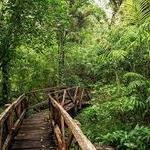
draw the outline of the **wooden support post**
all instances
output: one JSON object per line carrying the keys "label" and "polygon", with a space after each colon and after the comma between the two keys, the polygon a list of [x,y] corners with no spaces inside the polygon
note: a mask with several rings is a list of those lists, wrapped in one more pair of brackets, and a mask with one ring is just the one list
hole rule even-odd
{"label": "wooden support post", "polygon": [[75,115],[77,112],[77,99],[79,88],[80,87],[76,87],[74,98],[74,111]]}
{"label": "wooden support post", "polygon": [[72,102],[74,103],[74,99],[70,93],[69,89],[68,91],[67,89],[67,93]]}
{"label": "wooden support post", "polygon": [[79,100],[79,109],[83,108],[82,107],[82,101],[84,94],[84,89],[82,89],[81,96]]}
{"label": "wooden support post", "polygon": [[91,98],[88,91],[86,90],[88,89],[84,89],[86,94],[87,99],[90,100]]}
{"label": "wooden support post", "polygon": [[73,140],[74,136],[73,136],[72,132],[70,132],[67,143],[67,149],[69,150],[71,146],[71,144]]}
{"label": "wooden support post", "polygon": [[13,106],[12,109],[11,108],[10,113],[8,119],[9,124],[8,122],[9,126],[8,124],[9,128],[9,133],[12,134],[11,131],[12,133],[13,123],[13,118],[14,120],[13,116],[14,118],[13,113]]}
{"label": "wooden support post", "polygon": [[62,138],[62,142],[63,146],[62,146],[64,150],[66,150],[66,146],[65,135],[65,128],[64,119],[62,115],[61,118],[61,128]]}
{"label": "wooden support post", "polygon": [[62,102],[61,100],[61,106],[64,106],[66,94],[66,90],[64,90]]}
{"label": "wooden support post", "polygon": [[74,97],[74,104],[77,98],[78,91],[79,87],[76,87]]}
{"label": "wooden support post", "polygon": [[0,150],[2,150],[2,145],[3,147],[2,143],[3,133],[3,121],[1,121],[0,124]]}

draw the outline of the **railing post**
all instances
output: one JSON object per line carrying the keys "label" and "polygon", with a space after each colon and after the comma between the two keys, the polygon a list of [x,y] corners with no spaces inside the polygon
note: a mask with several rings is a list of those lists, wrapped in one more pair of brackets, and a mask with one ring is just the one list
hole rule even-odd
{"label": "railing post", "polygon": [[2,144],[3,132],[3,122],[1,120],[0,125],[0,150],[2,150]]}
{"label": "railing post", "polygon": [[14,118],[13,113],[13,111],[14,107],[12,107],[10,111],[9,118],[8,117],[9,125],[9,133],[13,134],[10,132],[12,132],[13,124],[14,126],[13,121],[13,116]]}
{"label": "railing post", "polygon": [[79,87],[76,87],[74,98],[74,111],[75,115],[77,112],[77,99],[78,97]]}
{"label": "railing post", "polygon": [[84,93],[84,89],[80,90],[82,91],[81,94],[79,101],[79,109],[83,108],[82,107],[82,101]]}
{"label": "railing post", "polygon": [[[61,126],[62,140],[63,145],[62,149],[66,150],[65,136],[65,128],[64,119],[62,115],[60,115],[61,117],[60,118],[61,122]],[[64,90],[62,99],[61,104],[62,108],[64,106],[66,94],[66,90]]]}
{"label": "railing post", "polygon": [[25,98],[24,105],[25,108],[28,108],[29,104],[29,94],[25,94]]}
{"label": "railing post", "polygon": [[65,137],[65,128],[64,119],[62,115],[60,119],[61,119],[61,129],[62,137],[62,141],[63,147],[62,145],[62,150],[66,150],[66,146]]}

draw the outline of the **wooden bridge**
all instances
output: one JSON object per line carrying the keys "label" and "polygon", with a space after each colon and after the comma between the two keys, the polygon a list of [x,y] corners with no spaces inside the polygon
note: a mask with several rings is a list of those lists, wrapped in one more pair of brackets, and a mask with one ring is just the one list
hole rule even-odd
{"label": "wooden bridge", "polygon": [[[70,88],[60,87],[62,88],[49,88],[41,90],[34,91],[22,95],[15,101],[11,104],[8,104],[6,110],[1,114],[0,119],[0,150],[17,150],[21,149],[28,150],[68,150],[73,149],[73,150],[77,149],[90,150],[96,150],[95,146],[91,143],[83,133],[80,128],[79,122],[73,119],[77,112],[81,109],[87,104],[90,99],[89,92],[85,89],[80,87],[76,87]],[[38,110],[43,106],[47,111],[41,111],[27,117],[29,112],[32,110]],[[43,100],[43,102],[39,105],[31,106],[35,102]]]}

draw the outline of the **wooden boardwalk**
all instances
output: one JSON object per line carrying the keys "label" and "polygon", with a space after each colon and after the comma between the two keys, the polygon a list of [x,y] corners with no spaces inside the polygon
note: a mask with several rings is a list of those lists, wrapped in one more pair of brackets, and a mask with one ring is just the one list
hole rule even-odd
{"label": "wooden boardwalk", "polygon": [[[81,149],[84,150],[96,150],[95,146],[93,145],[83,133],[78,122],[72,118],[80,110],[87,104],[90,99],[89,92],[84,88],[79,87],[67,88],[61,87],[63,88],[44,89],[22,94],[18,99],[11,104],[7,105],[6,109],[0,116],[0,150],[60,150],[72,150],[70,149],[77,150]],[[48,110],[44,112],[42,111],[37,113],[33,115],[28,118],[25,117],[27,113],[31,108],[36,110],[35,107],[32,107],[32,101],[36,99],[37,102],[42,96],[42,104],[46,105]],[[38,103],[38,108],[41,108]],[[100,147],[103,150],[106,148]],[[46,104],[44,101],[47,99]]]}
{"label": "wooden boardwalk", "polygon": [[48,117],[48,113],[42,112],[40,113],[34,114],[32,117],[25,119],[24,120],[17,135],[14,139],[12,146],[11,145],[10,150],[26,150],[24,149],[31,150],[56,150],[55,138],[51,127],[49,123]]}

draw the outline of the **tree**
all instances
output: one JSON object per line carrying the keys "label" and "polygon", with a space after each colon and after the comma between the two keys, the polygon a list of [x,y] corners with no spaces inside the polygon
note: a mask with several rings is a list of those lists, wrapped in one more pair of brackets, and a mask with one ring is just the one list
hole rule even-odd
{"label": "tree", "polygon": [[1,9],[0,17],[1,17],[0,27],[0,32],[2,36],[0,38],[0,49],[1,51],[0,62],[2,70],[2,96],[1,105],[8,102],[10,98],[10,68],[11,62],[15,57],[15,52],[16,48],[26,43],[30,44],[32,47],[38,44],[40,50],[40,44],[38,43],[42,42],[45,47],[51,45],[49,44],[51,43],[46,41],[50,38],[51,32],[45,33],[45,30],[50,31],[50,29],[48,29],[48,22],[49,18],[47,14],[50,12],[48,12],[49,2],[46,0],[35,0],[31,1],[27,0],[9,0],[7,1],[3,1]]}
{"label": "tree", "polygon": [[87,0],[75,1],[70,0],[66,1],[65,0],[63,1],[54,1],[56,2],[51,1],[50,0],[53,12],[52,13],[54,26],[53,27],[56,34],[55,33],[56,37],[58,46],[58,84],[63,84],[64,75],[65,69],[65,56],[66,54],[65,45],[68,41],[72,42],[74,42],[69,40],[71,39],[70,36],[71,34],[77,32],[82,28],[84,24],[84,20],[88,15],[89,14],[84,15],[80,10],[81,7],[87,4]]}
{"label": "tree", "polygon": [[[1,28],[1,33],[3,33],[0,44],[1,54],[1,59],[2,77],[2,98],[1,105],[7,102],[9,102],[8,101],[10,97],[10,86],[9,73],[10,61],[13,51],[15,48],[17,43],[18,37],[18,31],[20,30],[21,26],[20,27],[21,16],[21,12],[22,2],[18,0],[10,0],[7,2],[3,2],[2,7],[2,11],[5,12],[1,14],[1,21],[2,19]],[[9,9],[9,11],[6,11],[6,9]],[[2,32],[3,31],[5,32]]]}
{"label": "tree", "polygon": [[111,25],[115,23],[115,19],[116,15],[118,12],[124,0],[110,0],[110,4],[113,11],[113,13],[111,19],[111,24],[110,22]]}

